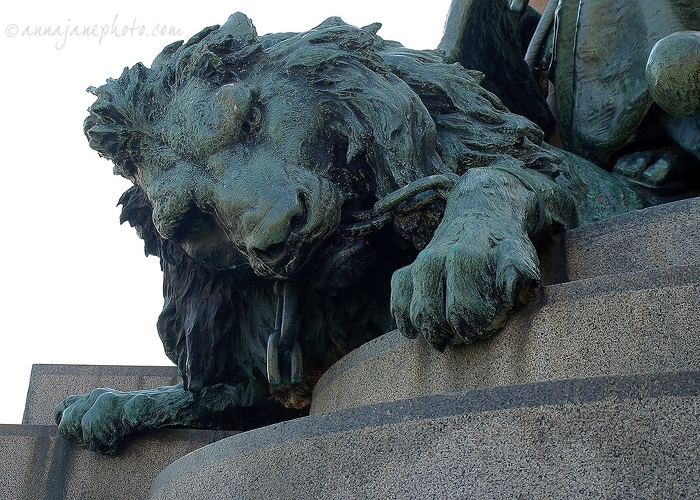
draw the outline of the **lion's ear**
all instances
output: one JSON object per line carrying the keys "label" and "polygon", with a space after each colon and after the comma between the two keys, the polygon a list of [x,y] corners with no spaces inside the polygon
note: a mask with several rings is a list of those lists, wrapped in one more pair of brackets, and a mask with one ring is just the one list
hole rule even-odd
{"label": "lion's ear", "polygon": [[382,24],[378,22],[376,22],[361,28],[364,31],[370,32],[374,35],[376,35],[381,28]]}

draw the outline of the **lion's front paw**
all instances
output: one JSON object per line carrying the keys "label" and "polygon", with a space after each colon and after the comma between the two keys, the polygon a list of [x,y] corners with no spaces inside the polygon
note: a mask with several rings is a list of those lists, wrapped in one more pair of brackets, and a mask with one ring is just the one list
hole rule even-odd
{"label": "lion's front paw", "polygon": [[443,350],[448,342],[459,343],[487,337],[502,326],[513,308],[530,302],[538,293],[540,276],[536,251],[526,234],[516,234],[505,237],[497,237],[486,229],[475,227],[455,231],[462,236],[448,236],[456,233],[448,231],[436,236],[411,265],[397,271],[392,278],[391,307],[398,329],[411,339],[421,335],[438,350]]}
{"label": "lion's front paw", "polygon": [[124,406],[137,394],[100,388],[83,395],[70,396],[57,406],[54,411],[54,415],[60,435],[67,440],[96,452],[107,454],[114,454],[124,436],[134,430],[125,422],[124,413]]}

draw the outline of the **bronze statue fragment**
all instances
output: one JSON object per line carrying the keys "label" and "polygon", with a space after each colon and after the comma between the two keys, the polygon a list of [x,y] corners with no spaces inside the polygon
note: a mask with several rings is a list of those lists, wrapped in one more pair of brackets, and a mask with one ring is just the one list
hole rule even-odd
{"label": "bronze statue fragment", "polygon": [[[536,244],[553,233],[644,206],[625,178],[613,175],[585,159],[546,143],[544,131],[527,118],[509,111],[497,96],[480,85],[485,74],[463,66],[460,52],[469,36],[447,37],[440,51],[415,51],[377,36],[378,24],[357,29],[334,17],[305,33],[258,34],[248,17],[236,12],[224,25],[206,28],[188,41],[169,44],[148,68],[139,63],[91,92],[97,97],[83,126],[91,147],[114,163],[114,172],[134,182],[121,198],[122,218],[136,228],[148,254],[159,257],[163,271],[165,303],[157,327],[167,354],[180,370],[182,385],[128,393],[104,389],[66,399],[55,411],[61,434],[71,441],[103,453],[115,453],[123,435],[143,429],[167,426],[249,428],[304,413],[316,381],[328,367],[349,351],[397,326],[407,337],[422,337],[436,349],[486,338],[503,325],[513,311],[536,296],[540,280]],[[488,12],[500,19],[495,29],[520,36],[517,23],[502,0],[465,2],[469,16]],[[527,108],[552,128],[543,95],[538,105]],[[523,66],[521,42],[509,40],[504,52],[520,54],[512,65]],[[495,93],[519,80],[487,77]],[[538,91],[533,76],[521,85]],[[446,55],[448,43],[462,48]]]}

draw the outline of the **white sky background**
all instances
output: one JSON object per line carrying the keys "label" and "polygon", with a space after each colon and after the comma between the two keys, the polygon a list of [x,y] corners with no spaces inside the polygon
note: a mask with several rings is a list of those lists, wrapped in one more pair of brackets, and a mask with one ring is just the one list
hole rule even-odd
{"label": "white sky background", "polygon": [[[0,360],[0,423],[20,423],[32,363],[78,364],[169,365],[154,326],[162,305],[161,275],[157,258],[144,258],[142,242],[128,225],[120,226],[116,201],[130,183],[111,174],[111,164],[89,148],[81,124],[94,97],[84,91],[90,85],[98,86],[139,61],[148,65],[166,44],[192,36],[206,26],[221,24],[236,10],[249,15],[261,35],[272,32],[308,30],[333,14],[358,27],[382,21],[380,35],[416,49],[435,48],[439,42],[450,0],[324,0],[245,0],[226,2],[160,2],[131,1],[101,2],[90,1],[32,2],[0,7],[0,69],[2,188],[0,199]],[[80,36],[28,36],[24,29],[47,26],[54,31],[94,25],[137,28],[131,33],[118,37],[110,32],[102,37]],[[154,36],[154,30],[165,26],[181,33],[177,35]]]}

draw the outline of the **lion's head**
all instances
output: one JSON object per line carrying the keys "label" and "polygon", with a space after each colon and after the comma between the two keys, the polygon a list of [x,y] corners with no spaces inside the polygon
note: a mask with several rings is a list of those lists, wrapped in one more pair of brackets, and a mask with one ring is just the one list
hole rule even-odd
{"label": "lion's head", "polygon": [[[185,43],[179,42],[166,47],[149,69],[139,63],[99,88],[88,89],[97,96],[84,125],[91,147],[115,164],[115,172],[131,180],[135,187],[123,197],[124,217],[139,228],[149,251],[164,259],[166,305],[158,325],[167,351],[180,368],[187,387],[196,388],[214,383],[264,379],[264,342],[275,323],[274,294],[261,283],[273,280],[294,281],[317,291],[304,296],[304,358],[321,370],[347,350],[389,326],[385,313],[380,321],[370,313],[358,314],[359,303],[371,299],[379,310],[388,312],[388,275],[410,259],[430,235],[441,215],[441,201],[425,203],[417,213],[398,214],[392,222],[378,224],[373,209],[376,202],[399,188],[424,177],[489,164],[497,154],[509,154],[538,169],[551,168],[558,160],[540,147],[542,132],[526,119],[507,112],[498,99],[478,86],[479,74],[443,62],[438,52],[410,50],[375,36],[379,25],[358,29],[333,17],[306,33],[259,36],[246,16],[235,13],[224,25],[207,28]],[[364,285],[370,293],[347,289]]]}

